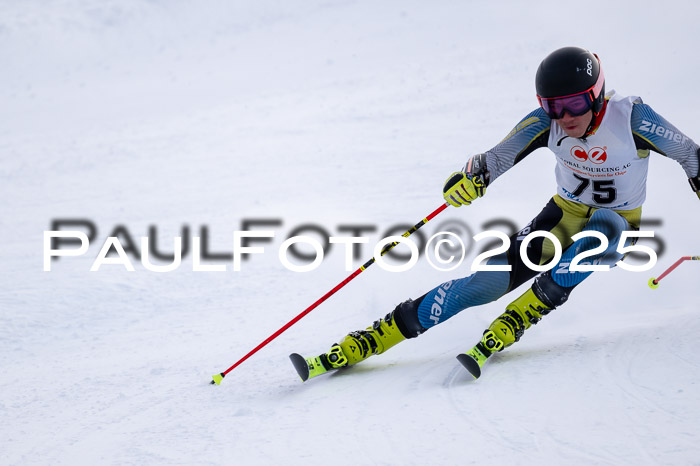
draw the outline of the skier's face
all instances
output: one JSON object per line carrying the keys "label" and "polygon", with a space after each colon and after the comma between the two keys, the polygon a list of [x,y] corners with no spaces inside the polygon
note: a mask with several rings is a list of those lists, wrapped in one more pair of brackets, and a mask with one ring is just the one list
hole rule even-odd
{"label": "skier's face", "polygon": [[565,112],[562,118],[554,120],[569,137],[576,138],[582,138],[591,121],[592,117],[592,110],[590,110],[581,116],[572,116],[567,112]]}

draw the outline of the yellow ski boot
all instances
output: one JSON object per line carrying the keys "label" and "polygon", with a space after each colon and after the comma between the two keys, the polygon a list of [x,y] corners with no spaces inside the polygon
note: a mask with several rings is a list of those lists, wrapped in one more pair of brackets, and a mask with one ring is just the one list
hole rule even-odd
{"label": "yellow ski boot", "polygon": [[507,306],[505,312],[494,321],[485,332],[480,342],[467,352],[456,357],[472,375],[476,379],[480,378],[482,368],[486,361],[493,353],[498,352],[518,341],[523,335],[525,330],[538,323],[544,315],[548,314],[553,308],[546,305],[540,300],[530,288],[522,295]]}
{"label": "yellow ski boot", "polygon": [[399,329],[394,319],[394,313],[392,312],[374,322],[372,326],[364,330],[352,332],[344,337],[339,343],[334,344],[328,352],[312,358],[307,358],[295,353],[289,356],[302,381],[307,380],[332,370],[356,364],[375,354],[381,354],[398,343],[406,339]]}

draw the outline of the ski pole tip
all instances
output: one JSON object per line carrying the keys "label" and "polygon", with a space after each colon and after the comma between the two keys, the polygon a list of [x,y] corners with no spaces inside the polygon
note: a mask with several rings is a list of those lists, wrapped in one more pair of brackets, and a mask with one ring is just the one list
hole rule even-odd
{"label": "ski pole tip", "polygon": [[213,375],[212,378],[213,380],[209,383],[212,385],[217,384],[215,385],[219,385],[222,383],[221,382],[225,376],[225,374],[221,373],[219,374]]}
{"label": "ski pole tip", "polygon": [[656,278],[652,277],[649,281],[648,283],[649,287],[653,289],[657,289],[659,286],[659,284]]}

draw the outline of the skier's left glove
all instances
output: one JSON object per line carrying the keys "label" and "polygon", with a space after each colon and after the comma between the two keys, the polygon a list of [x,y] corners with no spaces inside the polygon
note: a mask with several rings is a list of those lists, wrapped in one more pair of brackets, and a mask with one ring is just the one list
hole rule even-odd
{"label": "skier's left glove", "polygon": [[489,174],[486,168],[486,159],[485,154],[477,154],[470,159],[462,171],[453,173],[446,181],[443,188],[443,197],[449,204],[455,207],[459,207],[463,205],[470,205],[472,201],[484,195],[487,186],[489,182]]}
{"label": "skier's left glove", "polygon": [[[689,182],[691,186],[691,187],[698,197],[699,199],[700,197],[700,168],[695,178],[689,178]],[[698,148],[696,152],[697,154],[698,162],[700,165],[700,148]]]}
{"label": "skier's left glove", "polygon": [[700,197],[700,175],[698,176],[693,178],[689,178],[689,182],[691,186],[691,187],[695,192],[699,199]]}

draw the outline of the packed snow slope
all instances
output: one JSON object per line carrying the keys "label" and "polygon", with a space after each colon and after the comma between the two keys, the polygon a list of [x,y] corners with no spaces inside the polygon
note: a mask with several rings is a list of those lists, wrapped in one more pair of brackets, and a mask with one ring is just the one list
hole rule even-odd
{"label": "packed snow slope", "polygon": [[[318,268],[304,273],[287,270],[277,256],[283,240],[308,223],[334,236],[351,236],[348,226],[369,226],[354,269],[372,256],[372,245],[389,231],[400,234],[440,205],[442,182],[471,155],[497,144],[520,118],[535,108],[534,74],[541,59],[559,46],[580,45],[600,54],[609,88],[625,95],[638,95],[696,141],[700,138],[700,108],[697,28],[700,12],[698,2],[547,2],[291,1],[30,1],[0,3],[0,190],[0,464],[52,464],[422,465],[431,464],[700,464],[700,426],[700,263],[684,263],[652,291],[646,283],[682,255],[700,255],[698,203],[679,164],[652,154],[644,215],[657,240],[642,242],[659,250],[658,264],[648,272],[609,271],[593,274],[564,305],[526,333],[521,342],[493,358],[475,383],[455,360],[524,287],[496,302],[464,312],[421,336],[351,369],[302,384],[287,359],[288,353],[319,354],[349,331],[364,328],[408,298],[416,298],[441,282],[467,275],[479,249],[470,238],[482,230],[524,227],[555,192],[552,154],[540,149],[490,186],[485,197],[467,208],[450,208],[425,227],[426,236],[446,228],[460,229],[469,251],[462,266],[450,272],[437,272],[423,256],[411,270],[392,274],[375,265],[227,376],[220,386],[208,385],[212,375],[224,370],[347,276],[342,245],[335,245]],[[109,263],[89,271],[108,237],[114,233],[132,253],[148,235],[162,253],[174,250],[174,236],[188,237],[190,250],[175,271],[150,272],[135,255],[127,255],[135,270]],[[85,255],[52,260],[50,273],[43,270],[43,236],[55,220],[89,220],[95,234]],[[273,230],[274,236],[234,272],[230,256],[235,230]],[[225,271],[193,271],[193,236],[208,240],[203,265],[225,267]],[[252,219],[269,223],[244,227]]]}

